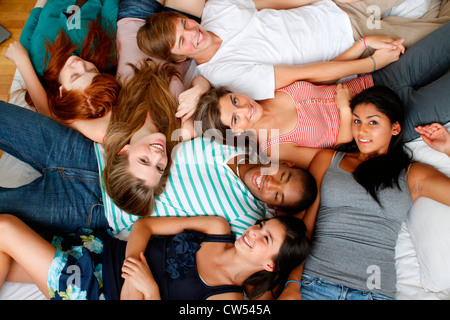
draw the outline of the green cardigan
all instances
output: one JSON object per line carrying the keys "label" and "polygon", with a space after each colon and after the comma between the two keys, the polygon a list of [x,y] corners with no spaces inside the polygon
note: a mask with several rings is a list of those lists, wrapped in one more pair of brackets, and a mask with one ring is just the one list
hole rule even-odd
{"label": "green cardigan", "polygon": [[[25,25],[20,38],[20,42],[27,50],[34,68],[38,75],[42,76],[45,69],[44,62],[45,55],[47,54],[44,43],[47,39],[53,42],[61,28],[68,34],[70,39],[80,47],[74,54],[78,54],[86,37],[89,23],[95,20],[99,16],[103,17],[102,22],[103,27],[107,30],[112,30],[115,34],[117,29],[116,24],[119,4],[120,0],[90,0],[85,3],[77,13],[69,7],[76,3],[76,0],[49,0],[47,4],[42,8],[34,8],[31,13]],[[75,17],[68,21],[67,17],[72,14]],[[67,11],[70,12],[66,16]]]}

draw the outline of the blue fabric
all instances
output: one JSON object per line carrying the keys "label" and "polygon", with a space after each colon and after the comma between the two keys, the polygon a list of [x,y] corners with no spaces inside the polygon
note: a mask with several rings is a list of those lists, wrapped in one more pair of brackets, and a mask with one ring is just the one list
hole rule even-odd
{"label": "blue fabric", "polygon": [[391,64],[384,68],[373,73],[373,80],[375,85],[384,85],[390,88],[396,92],[403,102],[406,108],[406,117],[405,142],[412,140],[420,136],[414,129],[416,126],[428,124],[434,122],[445,124],[450,121],[450,23],[447,23],[431,33],[406,50],[405,54],[396,62]]}
{"label": "blue fabric", "polygon": [[60,124],[54,120],[41,114],[10,104],[0,101],[0,149],[30,165],[43,175],[28,184],[15,188],[6,188],[0,187],[0,212],[14,214],[36,230],[75,232],[79,227],[96,228],[109,228],[102,204],[97,161],[93,142],[74,130]]}
{"label": "blue fabric", "polygon": [[375,293],[368,291],[363,291],[357,290],[333,283],[334,282],[327,281],[319,277],[303,273],[301,284],[301,296],[302,300],[393,300],[393,299],[384,295]]}
{"label": "blue fabric", "polygon": [[175,11],[183,14],[187,16],[188,18],[196,20],[198,23],[202,22],[200,18],[195,16],[188,13],[183,12],[173,8],[168,7],[164,7],[162,4],[155,0],[122,0],[119,7],[118,17],[117,20],[125,18],[131,18],[146,19],[149,15],[157,13],[164,11]]}
{"label": "blue fabric", "polygon": [[51,300],[105,300],[103,285],[102,259],[103,247],[103,239],[108,236],[106,232],[100,232],[94,235],[91,229],[80,228],[76,233],[71,235],[62,237],[58,236],[53,239],[52,243],[57,249],[56,253],[48,273],[48,286]]}

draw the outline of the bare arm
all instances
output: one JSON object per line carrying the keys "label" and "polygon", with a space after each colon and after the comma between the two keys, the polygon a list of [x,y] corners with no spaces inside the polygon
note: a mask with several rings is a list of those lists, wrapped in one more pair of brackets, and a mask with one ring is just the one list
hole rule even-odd
{"label": "bare arm", "polygon": [[[317,216],[319,210],[321,198],[320,191],[323,178],[331,162],[334,152],[333,150],[328,150],[328,149],[320,152],[315,156],[309,168],[310,173],[313,175],[316,181],[318,189],[318,193],[316,199],[312,205],[307,209],[303,220],[307,228],[306,236],[310,239],[312,239]],[[285,288],[279,298],[279,300],[300,300],[301,296],[299,284],[303,270],[303,264],[292,271],[287,280],[296,280],[286,284]]]}
{"label": "bare arm", "polygon": [[111,115],[111,112],[109,112],[100,118],[87,120],[79,120],[68,123],[63,124],[74,129],[78,131],[86,137],[96,142],[101,144],[104,142],[104,138],[106,134],[110,119]]}
{"label": "bare arm", "polygon": [[316,148],[300,147],[292,143],[285,143],[283,144],[279,144],[268,149],[267,151],[267,155],[271,160],[276,162],[280,161],[284,161],[289,162],[300,168],[307,169],[312,161],[316,154],[323,149]]}
{"label": "bare arm", "polygon": [[359,59],[362,56],[366,49],[371,48],[375,50],[378,49],[390,49],[394,50],[398,48],[402,54],[405,52],[405,48],[403,45],[404,39],[396,39],[386,36],[367,36],[359,41],[355,42],[353,46],[340,55],[331,61],[346,61]]}
{"label": "bare arm", "polygon": [[47,116],[51,117],[47,98],[47,94],[38,77],[34,69],[30,59],[27,51],[19,41],[12,42],[6,52],[5,57],[9,59],[15,63],[25,82],[26,88],[33,102],[35,107],[38,112]]}
{"label": "bare arm", "polygon": [[350,101],[354,94],[351,89],[347,85],[343,84],[338,84],[337,86],[336,103],[338,107],[340,115],[340,122],[338,134],[336,141],[335,146],[352,141],[353,137],[351,131],[351,126],[352,114],[350,106]]}
{"label": "bare arm", "polygon": [[445,154],[450,157],[450,134],[445,127],[438,123],[433,123],[428,125],[415,127],[415,130],[420,133],[423,140],[432,148]]}
{"label": "bare arm", "polygon": [[[308,81],[314,83],[321,83],[338,80],[338,79],[353,75],[373,72],[375,66],[375,70],[382,68],[391,63],[398,60],[400,53],[400,49],[394,49],[396,50],[386,49],[379,49],[370,57],[355,60],[345,61],[337,61],[321,62],[312,64],[291,66],[287,65],[280,65],[274,66],[275,80],[275,86],[277,90],[299,80]],[[374,63],[375,59],[376,66]]]}
{"label": "bare arm", "polygon": [[318,192],[315,202],[307,209],[303,220],[307,228],[307,234],[308,238],[312,239],[313,234],[317,216],[320,206],[321,196],[320,192],[323,178],[331,163],[335,151],[330,149],[325,149],[316,155],[310,165],[309,170],[315,179],[317,184]]}
{"label": "bare arm", "polygon": [[[206,233],[226,234],[230,233],[230,227],[226,220],[220,217],[197,216],[199,217],[148,217],[138,220],[133,226],[127,243],[125,256],[124,267],[136,266],[140,268],[147,263],[142,259],[142,255],[152,235],[174,235],[182,232],[186,229],[194,230]],[[121,299],[159,299],[159,289],[150,272],[145,268],[145,272],[148,285],[145,289],[146,292],[145,297],[142,291],[138,291],[131,281],[126,279],[122,288],[121,295]]]}
{"label": "bare arm", "polygon": [[442,203],[450,207],[450,178],[431,166],[417,162],[412,164],[408,173],[408,183],[413,201],[414,201],[420,197],[426,197]]}

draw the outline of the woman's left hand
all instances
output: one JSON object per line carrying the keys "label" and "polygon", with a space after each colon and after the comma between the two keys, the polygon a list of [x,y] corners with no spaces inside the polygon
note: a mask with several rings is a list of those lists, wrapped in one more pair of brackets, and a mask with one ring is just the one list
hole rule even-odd
{"label": "woman's left hand", "polygon": [[421,134],[422,139],[432,148],[436,150],[446,154],[450,157],[450,134],[445,127],[438,123],[435,123],[423,126],[419,126],[414,129]]}
{"label": "woman's left hand", "polygon": [[161,299],[160,297],[158,285],[156,283],[143,253],[141,252],[138,259],[130,257],[124,260],[122,268],[122,277],[126,280],[137,290],[141,292],[146,300],[157,300]]}
{"label": "woman's left hand", "polygon": [[405,39],[394,39],[390,37],[386,36],[378,36],[374,35],[376,36],[366,36],[364,39],[365,46],[370,47],[374,49],[390,49],[394,50],[398,48],[400,49],[400,53],[404,55],[405,49],[405,48],[403,44]]}

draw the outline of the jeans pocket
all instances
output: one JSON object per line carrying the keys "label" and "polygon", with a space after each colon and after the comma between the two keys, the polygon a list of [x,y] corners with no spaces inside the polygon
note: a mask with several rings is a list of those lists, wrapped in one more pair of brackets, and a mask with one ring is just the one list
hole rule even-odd
{"label": "jeans pocket", "polygon": [[[81,170],[69,168],[63,168],[61,167],[57,169],[64,180],[69,180],[76,181],[87,184],[99,184],[99,176],[97,172],[92,172],[84,170]],[[46,170],[49,169],[48,167]]]}
{"label": "jeans pocket", "polygon": [[319,280],[319,278],[318,277],[305,274],[303,274],[301,280],[301,284],[302,288],[304,288],[308,289],[315,285]]}

